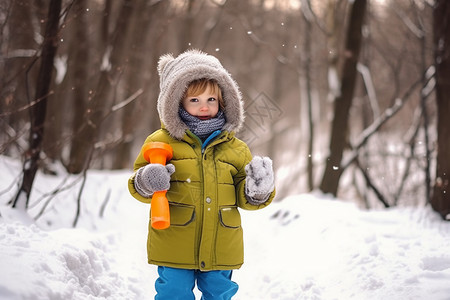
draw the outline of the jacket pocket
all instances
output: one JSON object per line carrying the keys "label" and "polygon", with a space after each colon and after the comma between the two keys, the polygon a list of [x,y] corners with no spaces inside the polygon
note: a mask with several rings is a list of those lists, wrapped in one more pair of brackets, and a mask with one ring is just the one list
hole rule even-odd
{"label": "jacket pocket", "polygon": [[237,208],[235,207],[222,207],[219,212],[220,222],[222,226],[229,228],[239,228],[241,225],[241,221],[240,214]]}
{"label": "jacket pocket", "polygon": [[149,224],[149,235],[148,244],[149,260],[157,264],[170,264],[195,265],[196,225],[195,218],[196,218],[194,206],[187,205],[176,203],[169,203],[170,215],[170,227],[162,230],[155,230]]}
{"label": "jacket pocket", "polygon": [[228,266],[237,266],[243,263],[243,231],[241,225],[241,218],[237,206],[225,206],[220,208],[219,215],[220,224],[218,227],[216,243],[216,261],[217,265]]}
{"label": "jacket pocket", "polygon": [[170,217],[170,222],[171,226],[185,226],[192,222],[194,220],[195,216],[195,207],[190,205],[186,205],[175,203],[169,203]]}

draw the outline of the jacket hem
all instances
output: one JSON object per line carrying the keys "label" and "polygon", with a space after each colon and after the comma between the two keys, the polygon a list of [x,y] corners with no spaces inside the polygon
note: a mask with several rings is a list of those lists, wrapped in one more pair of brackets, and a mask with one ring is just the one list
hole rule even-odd
{"label": "jacket hem", "polygon": [[181,264],[165,262],[158,261],[152,260],[148,260],[148,263],[153,265],[169,267],[174,268],[184,269],[199,270],[203,271],[222,270],[233,270],[238,269],[244,264],[242,263],[234,265],[214,265],[209,268],[199,268],[199,266],[194,264]]}

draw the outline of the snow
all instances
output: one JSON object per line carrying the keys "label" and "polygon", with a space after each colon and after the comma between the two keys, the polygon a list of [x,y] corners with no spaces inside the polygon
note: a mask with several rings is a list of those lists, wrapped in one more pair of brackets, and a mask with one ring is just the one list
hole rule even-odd
{"label": "snow", "polygon": [[[239,270],[233,272],[233,279],[241,286],[234,300],[289,299],[425,299],[441,300],[450,299],[450,222],[444,222],[429,208],[395,208],[387,210],[363,211],[354,204],[330,198],[316,193],[289,196],[260,211],[241,211],[245,237],[245,265]],[[5,206],[14,193],[9,187],[19,173],[21,164],[0,156],[0,211],[2,215],[0,221],[0,299],[152,299],[155,293],[153,285],[157,275],[155,266],[148,265],[146,259],[146,245],[148,205],[138,202],[128,195],[127,182],[130,171],[89,171],[83,194],[80,219],[76,230],[70,227],[74,217],[80,179],[75,176],[49,176],[38,173],[32,197],[30,215],[35,216],[44,204],[42,196],[63,183],[75,185],[71,189],[63,190],[52,199],[43,216],[36,221]]]}

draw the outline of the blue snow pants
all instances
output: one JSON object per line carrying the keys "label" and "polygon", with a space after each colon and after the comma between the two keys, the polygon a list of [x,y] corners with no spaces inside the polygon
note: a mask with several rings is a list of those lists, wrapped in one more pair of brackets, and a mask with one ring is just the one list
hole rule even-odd
{"label": "blue snow pants", "polygon": [[231,280],[232,270],[222,271],[205,271],[173,268],[160,266],[158,268],[159,277],[155,283],[156,293],[155,300],[174,300],[178,299],[183,300],[194,300],[195,298],[193,291],[196,281],[198,289],[202,292],[202,300],[229,300],[238,291],[238,285]]}

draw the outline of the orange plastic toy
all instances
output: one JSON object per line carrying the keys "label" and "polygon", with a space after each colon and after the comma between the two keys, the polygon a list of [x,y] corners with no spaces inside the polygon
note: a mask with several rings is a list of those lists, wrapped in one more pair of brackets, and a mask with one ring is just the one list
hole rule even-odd
{"label": "orange plastic toy", "polygon": [[[166,197],[166,190],[162,191],[157,191],[153,193],[151,204],[151,226],[155,229],[167,229],[170,225],[170,217],[169,206],[168,201]],[[165,143],[161,142],[150,142],[143,145],[142,151],[144,159],[151,163],[158,163],[164,165],[173,157],[173,151],[171,146]]]}

